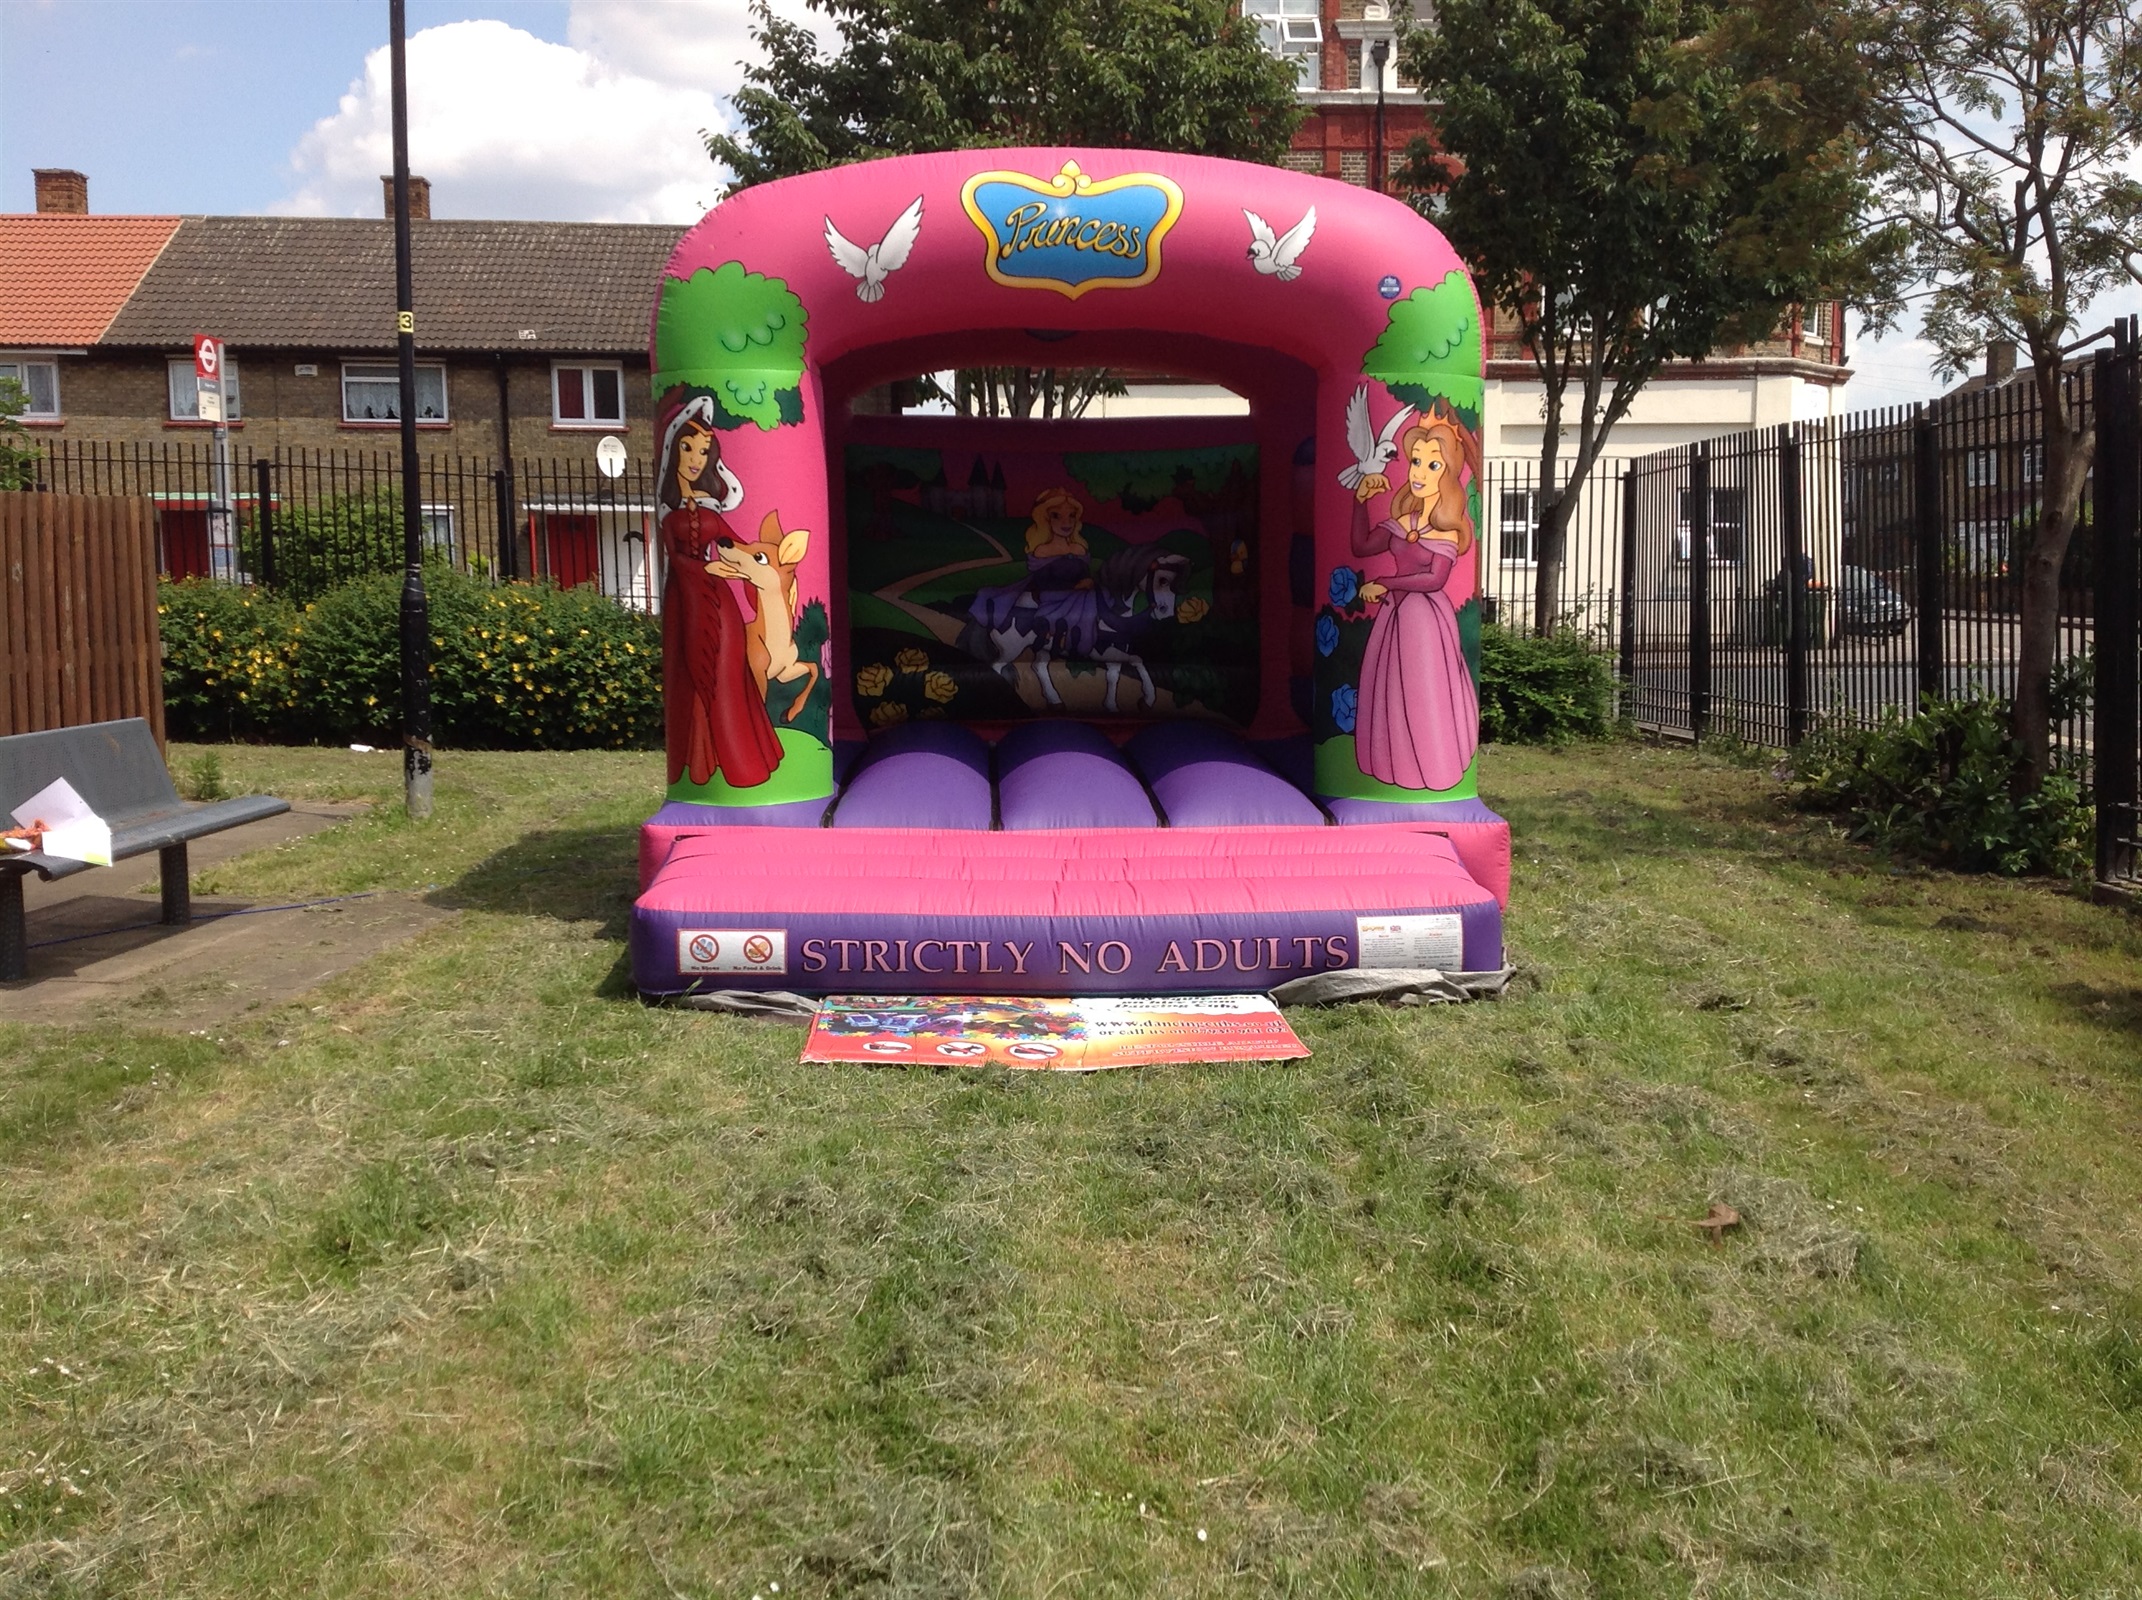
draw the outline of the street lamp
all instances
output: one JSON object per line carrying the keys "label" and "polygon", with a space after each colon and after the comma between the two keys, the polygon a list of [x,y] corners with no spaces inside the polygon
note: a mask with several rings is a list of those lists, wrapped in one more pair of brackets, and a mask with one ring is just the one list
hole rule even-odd
{"label": "street lamp", "polygon": [[1371,181],[1374,192],[1380,194],[1384,191],[1386,159],[1385,154],[1385,93],[1386,67],[1392,43],[1386,38],[1378,38],[1372,43],[1369,53],[1376,75],[1376,104]]}
{"label": "street lamp", "polygon": [[416,424],[414,323],[410,233],[405,35],[405,0],[390,0],[390,92],[397,308],[398,382],[405,573],[400,608],[401,721],[403,734],[406,814],[414,820],[431,816],[433,791],[428,603],[422,571],[422,518]]}

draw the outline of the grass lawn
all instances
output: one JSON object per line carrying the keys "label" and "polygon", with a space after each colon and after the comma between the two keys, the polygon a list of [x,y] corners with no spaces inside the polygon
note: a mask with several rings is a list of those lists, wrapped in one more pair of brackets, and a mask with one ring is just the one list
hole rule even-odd
{"label": "grass lawn", "polygon": [[[637,822],[659,798],[658,756],[444,754],[433,823],[376,814],[211,874],[204,888],[283,897],[423,886],[461,915],[282,1011],[197,1037],[138,1027],[0,1030],[0,1594],[254,1595],[1007,1596],[2127,1596],[2142,1557],[2142,922],[2063,892],[1897,869],[1777,808],[1763,774],[1704,756],[1624,746],[1485,754],[1481,786],[1517,828],[1513,995],[1494,1006],[1297,1014],[1312,1061],[1065,1077],[799,1067],[794,1029],[637,1005],[620,945]],[[317,798],[399,795],[393,757],[241,747],[222,756],[233,785]],[[1691,1223],[1718,1199],[1748,1219],[1715,1249]]]}

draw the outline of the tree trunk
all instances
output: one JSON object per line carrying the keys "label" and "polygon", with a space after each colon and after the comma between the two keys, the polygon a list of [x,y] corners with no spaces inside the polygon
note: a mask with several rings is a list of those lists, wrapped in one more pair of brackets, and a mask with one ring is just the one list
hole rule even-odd
{"label": "tree trunk", "polygon": [[1560,617],[1559,602],[1560,578],[1565,559],[1568,528],[1582,491],[1582,483],[1573,478],[1565,490],[1543,491],[1542,506],[1535,537],[1535,578],[1533,631],[1542,638],[1553,634]]}
{"label": "tree trunk", "polygon": [[2015,685],[2011,710],[2011,732],[2022,750],[2023,762],[2015,777],[2015,794],[2020,800],[2038,792],[2050,770],[2051,681],[2059,633],[2062,570],[2079,513],[2080,495],[2094,445],[2094,429],[2074,427],[2055,388],[2051,403],[2041,406],[2041,433],[2045,456],[2045,488],[2037,524],[2023,568]]}
{"label": "tree trunk", "polygon": [[1536,488],[1538,507],[1533,544],[1535,568],[1532,629],[1537,636],[1547,637],[1553,629],[1568,514],[1562,507],[1566,498],[1557,488],[1562,416],[1568,375],[1567,360],[1555,361],[1551,341],[1544,356],[1535,344],[1535,363],[1543,384],[1543,435]]}

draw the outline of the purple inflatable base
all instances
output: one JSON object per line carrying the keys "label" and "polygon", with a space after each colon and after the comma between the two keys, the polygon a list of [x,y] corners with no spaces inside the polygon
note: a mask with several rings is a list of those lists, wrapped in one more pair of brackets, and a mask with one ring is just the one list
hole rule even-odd
{"label": "purple inflatable base", "polygon": [[[640,993],[654,999],[716,989],[783,990],[808,994],[903,994],[1143,995],[1264,990],[1313,972],[1354,968],[1358,961],[1358,919],[1353,911],[1224,916],[1009,916],[936,918],[911,914],[793,915],[785,917],[784,965],[780,972],[688,976],[680,970],[680,951],[709,917],[695,912],[637,910],[632,918],[630,959]],[[1502,965],[1500,909],[1490,901],[1458,905],[1393,907],[1388,915],[1456,914],[1462,926],[1463,971],[1494,970]]]}

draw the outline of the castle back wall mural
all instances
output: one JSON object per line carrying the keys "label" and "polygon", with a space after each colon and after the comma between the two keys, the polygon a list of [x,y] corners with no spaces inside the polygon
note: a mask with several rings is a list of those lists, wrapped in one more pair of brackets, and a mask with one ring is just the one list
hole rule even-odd
{"label": "castle back wall mural", "polygon": [[918,717],[994,723],[1060,715],[1103,721],[1202,716],[1248,727],[1257,708],[1261,651],[1257,602],[1260,471],[1255,438],[1154,448],[1041,451],[992,447],[988,425],[891,420],[853,429],[844,450],[848,627],[855,714],[872,731]]}

